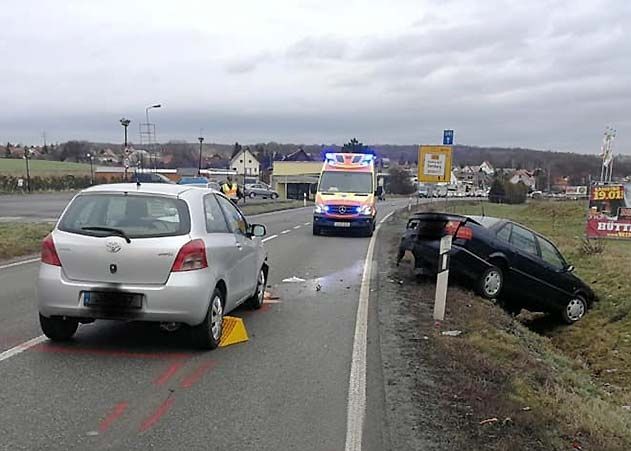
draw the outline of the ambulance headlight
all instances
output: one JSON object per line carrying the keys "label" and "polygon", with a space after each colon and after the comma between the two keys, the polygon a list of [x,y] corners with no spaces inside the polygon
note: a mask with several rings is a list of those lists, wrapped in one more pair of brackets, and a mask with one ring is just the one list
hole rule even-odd
{"label": "ambulance headlight", "polygon": [[328,209],[328,207],[322,204],[316,204],[315,206],[314,213],[320,214],[325,213]]}
{"label": "ambulance headlight", "polygon": [[372,213],[372,209],[371,205],[365,205],[361,207],[360,206],[358,213],[361,215],[371,215]]}

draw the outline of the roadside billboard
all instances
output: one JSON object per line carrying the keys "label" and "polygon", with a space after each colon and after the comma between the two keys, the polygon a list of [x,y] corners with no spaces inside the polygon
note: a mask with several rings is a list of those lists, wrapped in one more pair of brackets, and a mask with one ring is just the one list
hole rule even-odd
{"label": "roadside billboard", "polygon": [[586,237],[594,238],[631,239],[631,183],[625,184],[593,184],[590,190],[588,215],[586,227]]}
{"label": "roadside billboard", "polygon": [[451,179],[452,163],[452,146],[434,146],[424,145],[419,147],[418,162],[418,182],[425,183],[449,183]]}
{"label": "roadside billboard", "polygon": [[567,186],[566,189],[566,196],[577,199],[582,198],[587,198],[588,196],[588,187],[586,186]]}

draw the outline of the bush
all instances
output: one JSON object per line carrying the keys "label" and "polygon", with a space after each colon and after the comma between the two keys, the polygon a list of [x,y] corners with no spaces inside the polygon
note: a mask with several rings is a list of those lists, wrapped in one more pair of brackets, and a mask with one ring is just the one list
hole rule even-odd
{"label": "bush", "polygon": [[[53,191],[76,190],[86,188],[90,186],[90,175],[79,176],[66,175],[64,176],[35,176],[31,177],[31,191]],[[25,177],[20,176],[0,175],[0,192],[5,193],[18,193],[27,191],[27,181]],[[22,188],[17,185],[20,178],[24,180]],[[103,180],[96,179],[95,184],[103,183]]]}
{"label": "bush", "polygon": [[489,192],[489,201],[493,203],[520,204],[525,203],[527,198],[528,188],[524,183],[520,182],[516,184],[512,183],[506,179],[495,178]]}
{"label": "bush", "polygon": [[399,166],[395,165],[389,169],[389,178],[388,183],[389,191],[393,194],[404,194],[404,195],[413,193],[415,191],[415,187],[410,179],[409,173],[404,169]]}

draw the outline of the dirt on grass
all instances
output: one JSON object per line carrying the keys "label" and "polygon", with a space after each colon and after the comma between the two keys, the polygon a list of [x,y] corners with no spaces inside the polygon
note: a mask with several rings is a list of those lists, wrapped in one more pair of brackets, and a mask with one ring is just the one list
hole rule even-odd
{"label": "dirt on grass", "polygon": [[[594,374],[591,367],[570,351],[566,353],[558,344],[564,342],[531,330],[533,320],[547,325],[547,332],[569,329],[550,318],[524,313],[515,319],[492,302],[478,297],[465,288],[449,287],[445,321],[438,326],[433,321],[434,284],[432,280],[419,279],[414,275],[412,259],[407,256],[397,268],[395,258],[405,218],[398,216],[385,223],[380,232],[377,249],[379,266],[377,294],[388,421],[392,449],[450,450],[455,449],[486,450],[631,450],[631,413]],[[455,330],[453,337],[442,333]]]}

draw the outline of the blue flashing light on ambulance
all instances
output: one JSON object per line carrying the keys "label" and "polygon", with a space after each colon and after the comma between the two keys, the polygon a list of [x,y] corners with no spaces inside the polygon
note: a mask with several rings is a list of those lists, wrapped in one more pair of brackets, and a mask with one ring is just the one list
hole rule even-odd
{"label": "blue flashing light on ambulance", "polygon": [[326,153],[316,194],[313,224],[313,235],[319,235],[326,231],[343,230],[359,231],[365,236],[372,236],[376,223],[376,177],[374,155],[370,154],[350,153]]}

